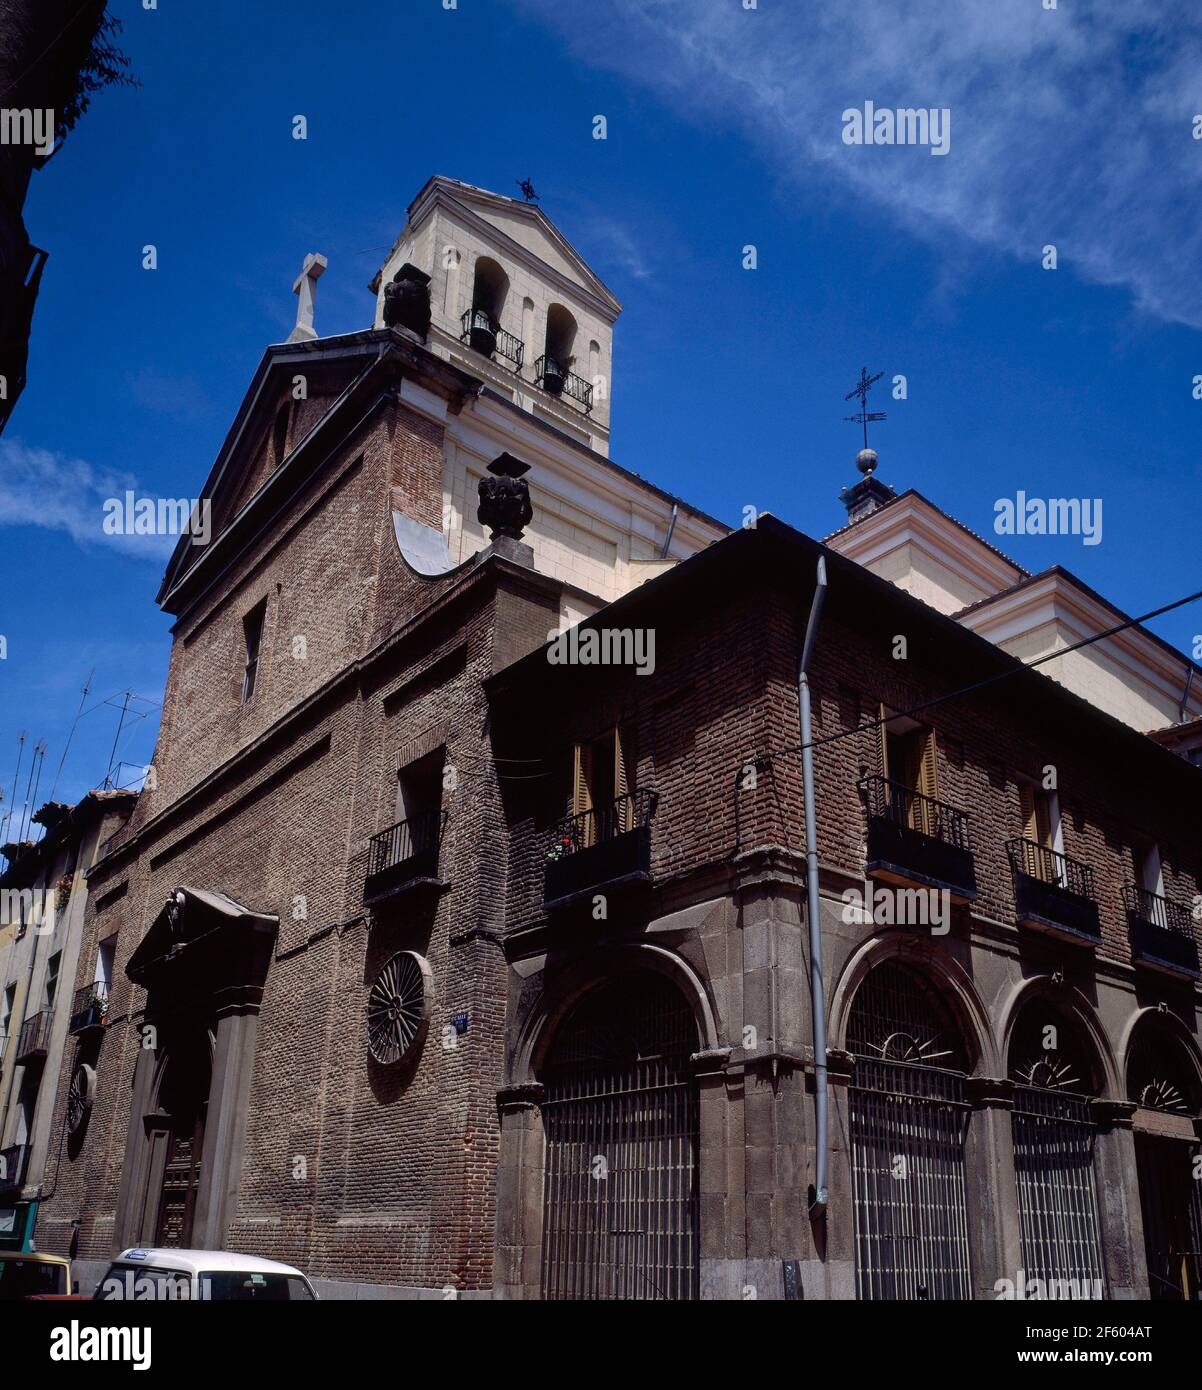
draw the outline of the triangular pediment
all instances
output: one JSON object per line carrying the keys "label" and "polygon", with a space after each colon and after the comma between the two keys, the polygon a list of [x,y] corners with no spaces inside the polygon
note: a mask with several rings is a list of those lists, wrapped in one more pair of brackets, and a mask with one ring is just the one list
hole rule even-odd
{"label": "triangular pediment", "polygon": [[[390,265],[399,246],[440,206],[452,215],[487,225],[500,248],[512,254],[524,254],[580,288],[611,321],[621,312],[621,304],[564,235],[538,205],[470,185],[444,176],[432,176],[409,207],[407,226],[385,264]],[[378,288],[379,274],[371,285]]]}

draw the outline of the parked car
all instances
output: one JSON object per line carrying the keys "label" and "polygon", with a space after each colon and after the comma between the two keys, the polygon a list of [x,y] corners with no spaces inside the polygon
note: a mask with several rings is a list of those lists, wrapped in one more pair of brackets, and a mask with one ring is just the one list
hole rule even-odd
{"label": "parked car", "polygon": [[233,1252],[140,1247],[127,1249],[116,1257],[99,1283],[93,1297],[100,1301],[314,1301],[318,1295],[302,1271],[278,1262]]}
{"label": "parked car", "polygon": [[29,1251],[0,1251],[0,1301],[11,1301],[34,1297],[73,1297],[70,1263],[66,1257]]}

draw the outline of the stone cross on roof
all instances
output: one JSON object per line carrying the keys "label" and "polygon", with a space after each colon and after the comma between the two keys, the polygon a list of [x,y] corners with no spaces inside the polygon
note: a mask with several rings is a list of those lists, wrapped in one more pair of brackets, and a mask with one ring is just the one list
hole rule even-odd
{"label": "stone cross on roof", "polygon": [[313,339],[318,336],[314,327],[314,309],[316,280],[324,273],[328,265],[327,257],[319,253],[310,253],[305,258],[302,269],[293,286],[293,293],[298,295],[297,317],[295,326],[286,341],[290,343]]}

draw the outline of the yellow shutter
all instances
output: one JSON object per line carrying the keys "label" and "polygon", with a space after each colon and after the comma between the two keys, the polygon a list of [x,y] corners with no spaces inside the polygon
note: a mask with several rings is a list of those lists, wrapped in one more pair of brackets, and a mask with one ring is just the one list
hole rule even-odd
{"label": "yellow shutter", "polygon": [[1023,838],[1035,841],[1039,840],[1037,823],[1034,787],[1026,781],[1020,781],[1019,786],[1020,810],[1022,821],[1022,832]]}

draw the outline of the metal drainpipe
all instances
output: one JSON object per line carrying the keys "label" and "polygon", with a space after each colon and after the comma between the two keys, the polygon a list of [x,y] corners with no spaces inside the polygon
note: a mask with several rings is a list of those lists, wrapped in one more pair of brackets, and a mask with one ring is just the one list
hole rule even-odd
{"label": "metal drainpipe", "polygon": [[817,840],[813,766],[811,701],[807,672],[827,586],[824,556],[820,555],[817,564],[816,581],[798,671],[806,849],[807,911],[809,939],[815,1069],[816,1156],[814,1199],[810,1208],[811,1218],[821,1218],[827,1209],[828,1127],[827,1063],[826,1034],[819,899]]}

